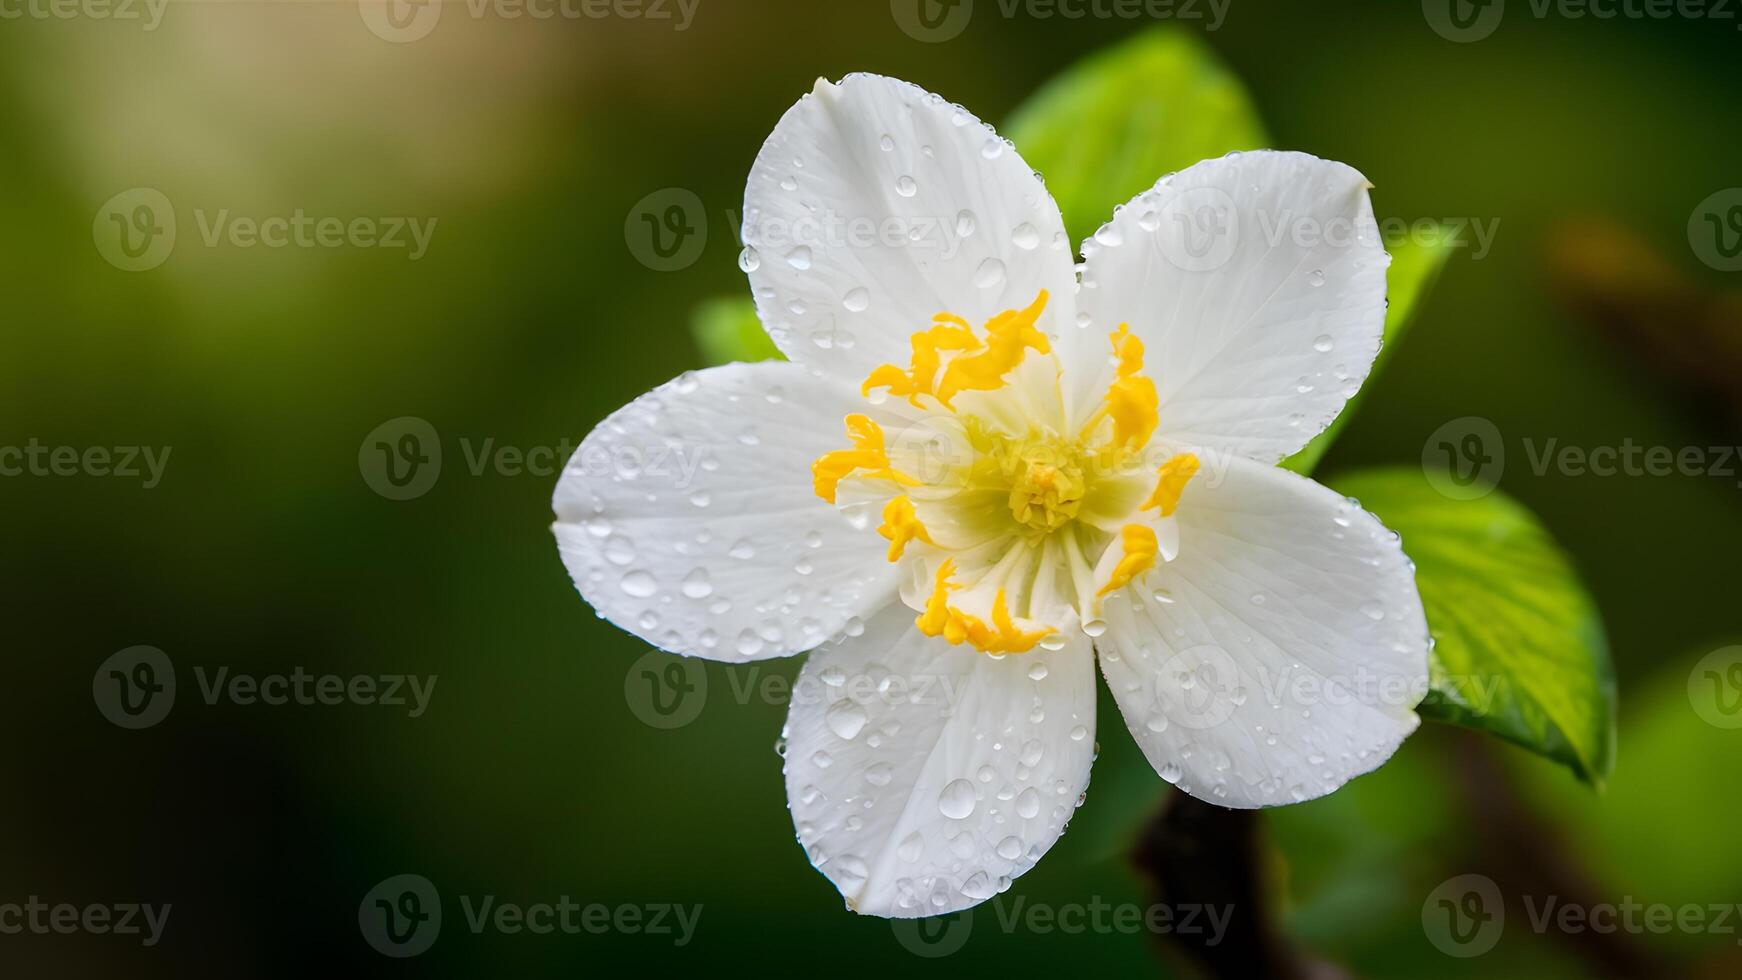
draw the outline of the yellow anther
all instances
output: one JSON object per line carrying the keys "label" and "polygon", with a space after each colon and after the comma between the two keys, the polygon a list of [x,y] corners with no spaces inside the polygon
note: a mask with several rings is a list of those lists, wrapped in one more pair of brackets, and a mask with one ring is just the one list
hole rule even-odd
{"label": "yellow anther", "polygon": [[1110,337],[1117,360],[1117,378],[1110,387],[1106,399],[1106,412],[1114,421],[1113,445],[1121,449],[1136,449],[1146,445],[1158,425],[1158,394],[1153,380],[1142,376],[1144,349],[1141,339],[1130,333],[1128,324],[1122,324]]}
{"label": "yellow anther", "polygon": [[933,591],[927,601],[926,609],[916,620],[916,626],[927,636],[941,636],[953,646],[968,641],[977,651],[994,654],[1021,653],[1030,651],[1041,639],[1057,631],[1049,626],[1033,631],[1024,631],[1017,625],[1008,608],[1005,592],[1002,588],[996,594],[992,608],[993,625],[989,627],[980,619],[949,607],[948,592],[956,586],[951,580],[955,568],[953,560],[948,559],[938,568]]}
{"label": "yellow anther", "polygon": [[1049,299],[1048,291],[1042,290],[1026,309],[1005,311],[986,324],[988,336],[983,350],[956,358],[946,367],[936,395],[947,407],[956,393],[967,390],[992,391],[1003,387],[1006,377],[1020,365],[1028,348],[1043,354],[1050,353],[1050,342],[1035,326]]}
{"label": "yellow anther", "polygon": [[887,561],[894,562],[901,557],[908,542],[916,539],[928,544],[935,544],[918,518],[913,502],[907,496],[898,496],[890,500],[883,510],[883,524],[877,531],[891,541]]}
{"label": "yellow anther", "polygon": [[892,480],[901,486],[917,486],[918,481],[892,468],[885,447],[884,435],[880,427],[867,416],[855,413],[845,418],[846,428],[854,445],[853,449],[832,451],[817,459],[812,465],[814,490],[818,496],[832,504],[835,500],[839,482],[857,470],[870,470],[866,477]]}
{"label": "yellow anther", "polygon": [[1141,509],[1159,508],[1162,517],[1171,516],[1176,510],[1185,487],[1200,469],[1200,461],[1194,454],[1186,453],[1172,456],[1158,468],[1158,482],[1150,497],[1141,505]]}
{"label": "yellow anther", "polygon": [[1148,525],[1131,524],[1123,527],[1121,535],[1124,552],[1111,573],[1108,581],[1097,593],[1097,599],[1125,586],[1138,576],[1154,567],[1159,550],[1156,534]]}
{"label": "yellow anther", "polygon": [[[1049,294],[1043,289],[1029,308],[1002,312],[986,324],[986,339],[977,337],[965,319],[947,312],[936,314],[933,327],[912,335],[910,366],[905,370],[891,363],[875,368],[862,384],[862,395],[881,388],[893,395],[906,398],[917,407],[922,407],[918,396],[932,395],[949,408],[951,399],[957,392],[969,390],[988,391],[1003,387],[1005,377],[1019,365],[1028,349],[1050,354],[1050,343],[1035,325],[1046,305]],[[942,353],[953,352],[957,355],[944,367]]]}

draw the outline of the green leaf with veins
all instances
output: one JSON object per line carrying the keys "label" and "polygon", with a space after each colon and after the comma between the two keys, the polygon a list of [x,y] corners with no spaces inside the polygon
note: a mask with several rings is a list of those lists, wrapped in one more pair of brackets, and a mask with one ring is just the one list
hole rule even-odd
{"label": "green leaf with veins", "polygon": [[1615,682],[1605,632],[1594,604],[1562,550],[1527,508],[1498,492],[1473,500],[1451,500],[1433,489],[1418,468],[1397,468],[1356,471],[1330,481],[1401,535],[1404,549],[1416,564],[1416,578],[1435,643],[1429,662],[1430,693],[1417,711],[1424,717],[1488,732],[1568,766],[1581,778],[1599,787],[1614,763]]}

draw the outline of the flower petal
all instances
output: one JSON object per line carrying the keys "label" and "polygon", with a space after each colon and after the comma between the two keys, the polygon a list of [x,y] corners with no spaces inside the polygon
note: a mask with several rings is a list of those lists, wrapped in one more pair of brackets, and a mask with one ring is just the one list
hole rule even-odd
{"label": "flower petal", "polygon": [[565,468],[554,495],[555,531],[563,559],[579,591],[606,619],[665,650],[712,659],[739,661],[787,655],[817,646],[894,596],[895,570],[883,559],[887,543],[871,530],[856,528],[813,493],[811,463],[844,443],[841,418],[848,412],[867,410],[854,393],[790,362],[731,364],[683,376],[621,408],[590,433]]}
{"label": "flower petal", "polygon": [[1202,473],[1186,487],[1178,510],[1179,554],[1138,588],[1108,599],[1103,610],[1109,630],[1098,642],[1104,674],[1130,730],[1159,773],[1193,795],[1229,808],[1273,805],[1318,797],[1383,763],[1419,722],[1412,710],[1427,690],[1428,629],[1410,563],[1394,534],[1354,503],[1303,477],[1238,458],[1221,471]]}
{"label": "flower petal", "polygon": [[879,364],[908,365],[911,335],[929,327],[936,313],[949,312],[977,325],[1006,310],[1026,308],[1044,288],[1050,300],[1037,326],[1051,335],[1074,320],[1075,277],[1071,249],[1055,202],[1018,154],[973,115],[905,81],[859,73],[834,84],[823,81],[781,119],[753,165],[746,193],[744,225],[745,257],[759,312],[776,343],[794,361],[811,364],[858,384]]}
{"label": "flower petal", "polygon": [[1348,166],[1293,152],[1257,151],[1206,161],[1165,179],[1123,208],[1085,247],[1085,286],[1079,304],[1099,337],[1126,321],[1147,348],[1147,370],[1158,386],[1161,437],[1176,446],[1203,447],[1272,463],[1299,449],[1331,422],[1366,378],[1383,337],[1388,257],[1382,247],[1363,175]]}
{"label": "flower petal", "polygon": [[1091,649],[1079,633],[1064,647],[996,658],[919,633],[912,611],[896,604],[869,621],[865,635],[813,652],[796,684],[786,729],[786,784],[795,827],[813,862],[841,891],[851,908],[865,914],[904,918],[950,913],[985,901],[1034,864],[1057,841],[1086,787],[1093,753],[1095,697]]}

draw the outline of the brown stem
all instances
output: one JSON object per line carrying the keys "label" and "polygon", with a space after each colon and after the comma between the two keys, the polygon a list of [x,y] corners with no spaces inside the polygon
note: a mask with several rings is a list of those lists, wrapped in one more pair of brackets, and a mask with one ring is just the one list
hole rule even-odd
{"label": "brown stem", "polygon": [[1268,977],[1277,980],[1325,980],[1346,976],[1342,971],[1308,957],[1287,938],[1273,919],[1274,902],[1265,876],[1261,819],[1259,811],[1222,809],[1181,792],[1172,792],[1144,831],[1131,858],[1135,867],[1151,881],[1162,902],[1176,909],[1198,905],[1228,916],[1227,928],[1222,934],[1173,932],[1163,935],[1165,953],[1197,973],[1214,978]]}

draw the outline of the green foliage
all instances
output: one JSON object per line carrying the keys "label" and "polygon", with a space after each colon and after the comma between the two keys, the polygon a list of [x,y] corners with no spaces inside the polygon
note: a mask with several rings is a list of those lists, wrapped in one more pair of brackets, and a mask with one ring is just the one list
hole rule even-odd
{"label": "green foliage", "polygon": [[750,362],[784,359],[764,329],[752,302],[748,298],[722,297],[707,302],[694,309],[691,320],[691,333],[705,364],[711,366],[737,361]]}
{"label": "green foliage", "polygon": [[1353,496],[1402,537],[1404,549],[1417,564],[1416,577],[1435,644],[1430,660],[1431,692],[1419,710],[1423,716],[1491,733],[1563,764],[1598,787],[1613,767],[1615,684],[1605,633],[1594,605],[1563,552],[1529,511],[1499,492],[1474,500],[1450,500],[1433,489],[1418,469],[1400,468],[1354,472],[1333,481],[1339,491]]}
{"label": "green foliage", "polygon": [[1081,242],[1112,216],[1112,210],[1153,185],[1160,177],[1232,151],[1267,147],[1265,130],[1241,83],[1196,35],[1180,30],[1155,29],[1091,56],[1047,83],[1015,112],[1005,130],[1027,162],[1046,177],[1048,188],[1062,209],[1071,240]]}

